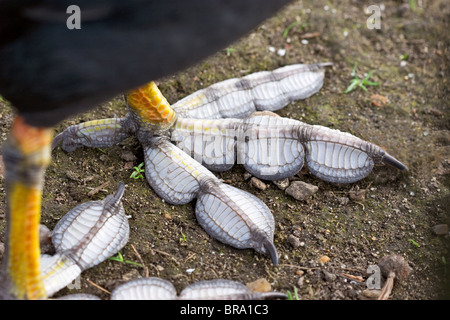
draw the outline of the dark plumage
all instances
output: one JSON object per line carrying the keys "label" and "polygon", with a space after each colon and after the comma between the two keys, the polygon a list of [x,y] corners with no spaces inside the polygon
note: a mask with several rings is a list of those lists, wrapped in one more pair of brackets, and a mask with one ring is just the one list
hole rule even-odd
{"label": "dark plumage", "polygon": [[[0,93],[16,107],[28,124],[38,126],[52,126],[71,114],[91,108],[117,94],[188,66],[213,53],[248,32],[283,6],[288,0],[145,0],[81,0],[77,1],[35,0],[0,0]],[[71,15],[65,12],[69,5],[78,5],[81,10],[81,30],[68,30],[66,20]]]}

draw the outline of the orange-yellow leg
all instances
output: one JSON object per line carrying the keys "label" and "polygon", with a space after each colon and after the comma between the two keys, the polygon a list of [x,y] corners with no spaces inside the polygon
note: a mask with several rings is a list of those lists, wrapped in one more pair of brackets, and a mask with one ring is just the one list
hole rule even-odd
{"label": "orange-yellow leg", "polygon": [[53,134],[51,129],[28,126],[20,116],[15,118],[10,135],[3,148],[3,156],[5,164],[7,194],[8,198],[7,227],[7,246],[3,264],[3,285],[11,296],[20,299],[40,299],[45,298],[46,294],[41,277],[40,268],[39,225],[40,221],[41,201],[42,189],[45,170],[50,161],[50,146]]}
{"label": "orange-yellow leg", "polygon": [[129,92],[127,96],[129,105],[140,118],[140,121],[145,125],[154,126],[159,130],[165,130],[171,127],[176,120],[177,117],[175,112],[160,91],[153,81]]}

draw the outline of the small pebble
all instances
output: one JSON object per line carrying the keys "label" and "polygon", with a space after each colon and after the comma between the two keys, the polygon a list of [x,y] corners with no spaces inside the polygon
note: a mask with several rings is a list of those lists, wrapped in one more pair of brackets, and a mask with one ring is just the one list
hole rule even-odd
{"label": "small pebble", "polygon": [[300,276],[304,274],[304,271],[302,270],[296,270],[295,274],[296,272],[296,275],[300,275]]}
{"label": "small pebble", "polygon": [[322,270],[323,276],[324,274],[324,279],[329,282],[331,282],[335,281],[337,276],[336,275],[325,270]]}
{"label": "small pebble", "polygon": [[120,158],[128,162],[133,161],[135,161],[137,158],[132,152],[127,150],[128,151],[123,151],[120,156]]}
{"label": "small pebble", "polygon": [[252,176],[250,173],[246,172],[245,172],[243,176],[245,181],[246,180],[247,180],[251,178]]}
{"label": "small pebble", "polygon": [[295,198],[296,200],[303,201],[309,198],[315,193],[318,191],[318,187],[301,181],[293,181],[290,186],[286,188],[285,192]]}
{"label": "small pebble", "polygon": [[447,224],[440,224],[433,226],[432,231],[437,235],[445,235],[449,233],[449,229]]}
{"label": "small pebble", "polygon": [[376,106],[377,107],[381,107],[385,106],[388,102],[387,98],[384,96],[377,94],[373,94],[371,97],[371,101],[372,105]]}
{"label": "small pebble", "polygon": [[299,248],[297,247],[301,246],[301,244],[300,240],[296,236],[290,235],[289,235],[287,239],[290,244],[293,248]]}
{"label": "small pebble", "polygon": [[325,255],[321,257],[316,261],[319,263],[325,263],[330,261],[330,258],[327,256]]}
{"label": "small pebble", "polygon": [[277,55],[281,56],[285,56],[286,52],[286,50],[284,49],[280,49],[277,51]]}
{"label": "small pebble", "polygon": [[164,271],[164,267],[163,267],[160,265],[156,265],[156,270],[159,271]]}
{"label": "small pebble", "polygon": [[273,182],[279,189],[284,190],[289,186],[289,180],[290,179],[286,178],[282,180],[277,180],[273,181]]}
{"label": "small pebble", "polygon": [[195,270],[195,268],[190,268],[185,271],[189,274],[190,274],[194,272]]}
{"label": "small pebble", "polygon": [[124,169],[127,170],[132,169],[134,166],[134,162],[132,161],[128,161],[130,162],[126,162],[124,165]]}
{"label": "small pebble", "polygon": [[257,178],[256,177],[252,177],[250,180],[250,185],[262,191],[264,191],[267,187],[267,185],[263,182]]}
{"label": "small pebble", "polygon": [[251,291],[256,292],[271,292],[272,290],[272,288],[270,284],[266,279],[262,278],[261,278],[246,284],[246,285]]}

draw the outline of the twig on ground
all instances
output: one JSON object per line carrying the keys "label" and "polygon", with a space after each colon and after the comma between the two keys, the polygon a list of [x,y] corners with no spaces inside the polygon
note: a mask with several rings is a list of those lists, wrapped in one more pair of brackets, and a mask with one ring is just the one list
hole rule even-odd
{"label": "twig on ground", "polygon": [[99,285],[88,279],[87,278],[87,282],[98,289],[108,294],[110,294],[112,293]]}
{"label": "twig on ground", "polygon": [[134,252],[144,269],[145,273],[145,277],[149,277],[149,270],[147,266],[145,264],[141,256],[133,244],[131,244],[131,246]]}

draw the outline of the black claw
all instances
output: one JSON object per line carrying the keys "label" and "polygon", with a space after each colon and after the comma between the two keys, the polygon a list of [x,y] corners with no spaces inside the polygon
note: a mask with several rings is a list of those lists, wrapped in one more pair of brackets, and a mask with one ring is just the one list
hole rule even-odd
{"label": "black claw", "polygon": [[62,134],[66,131],[64,131],[55,136],[53,140],[51,145],[51,149],[52,151],[62,143],[64,136],[64,134]]}
{"label": "black claw", "polygon": [[397,168],[400,170],[404,171],[408,171],[408,168],[402,163],[387,153],[386,152],[382,159],[383,164],[387,164]]}
{"label": "black claw", "polygon": [[119,201],[122,197],[124,193],[125,187],[125,186],[123,182],[119,182],[117,191],[114,197],[116,201]]}
{"label": "black claw", "polygon": [[333,62],[325,62],[323,63],[322,63],[317,64],[321,67],[326,67],[333,66]]}
{"label": "black claw", "polygon": [[267,240],[264,240],[263,246],[268,254],[269,254],[274,265],[277,266],[278,264],[278,256],[276,248],[272,242],[270,240],[266,239]]}
{"label": "black claw", "polygon": [[124,183],[123,182],[119,182],[118,188],[113,198],[113,201],[114,205],[118,206],[124,193],[125,187]]}
{"label": "black claw", "polygon": [[324,68],[325,67],[333,66],[333,63],[331,62],[323,62],[325,63],[320,63],[312,64],[308,65],[309,70],[315,72],[320,70]]}
{"label": "black claw", "polygon": [[267,300],[278,299],[286,299],[288,298],[287,294],[280,292],[263,292],[265,293],[261,293],[261,299]]}

